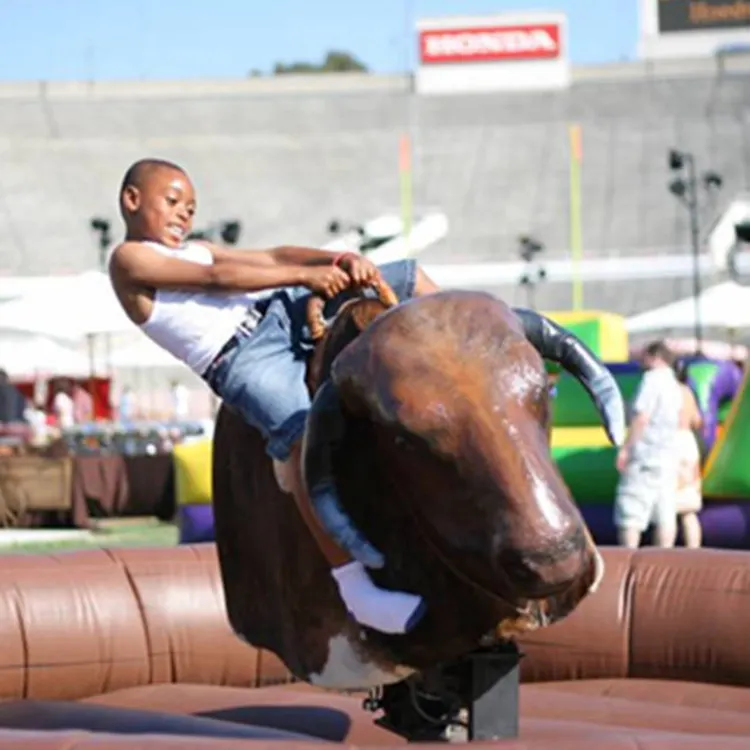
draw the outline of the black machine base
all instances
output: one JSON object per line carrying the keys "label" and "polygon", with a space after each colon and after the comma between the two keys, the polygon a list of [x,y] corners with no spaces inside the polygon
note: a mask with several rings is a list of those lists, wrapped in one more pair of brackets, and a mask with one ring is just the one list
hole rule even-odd
{"label": "black machine base", "polygon": [[451,728],[464,728],[469,741],[516,738],[519,730],[519,694],[521,653],[513,642],[476,651],[455,661],[413,676],[402,682],[383,687],[364,701],[364,708],[373,711],[383,710],[383,715],[375,723],[413,742],[443,740]]}

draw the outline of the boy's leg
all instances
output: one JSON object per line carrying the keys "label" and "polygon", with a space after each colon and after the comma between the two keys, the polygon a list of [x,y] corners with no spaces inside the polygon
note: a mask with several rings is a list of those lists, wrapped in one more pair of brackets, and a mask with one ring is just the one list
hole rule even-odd
{"label": "boy's leg", "polygon": [[424,603],[421,597],[408,593],[383,589],[376,586],[369,576],[363,564],[353,558],[333,541],[321,523],[314,509],[302,475],[301,436],[291,444],[288,458],[284,461],[274,458],[274,470],[281,479],[280,485],[284,491],[293,496],[300,514],[331,568],[331,572],[347,609],[358,622],[383,632],[396,634],[409,632],[420,620],[424,612]]}
{"label": "boy's leg", "polygon": [[420,266],[416,266],[416,271],[415,286],[413,296],[417,297],[439,291],[440,287],[428,276]]}
{"label": "boy's leg", "polygon": [[301,447],[303,442],[299,439],[293,443],[289,457],[286,461],[272,460],[279,485],[285,493],[293,495],[299,511],[322,552],[333,569],[352,562],[351,557],[334,542],[323,527],[314,510],[305,487],[301,469],[302,464]]}
{"label": "boy's leg", "polygon": [[304,380],[306,366],[304,360],[295,357],[290,346],[291,330],[283,305],[273,305],[258,327],[212,375],[212,386],[223,399],[241,413],[246,422],[260,430],[266,442],[267,451],[274,461],[274,469],[280,486],[292,495],[300,513],[330,565],[342,599],[354,618],[360,623],[388,633],[405,633],[420,619],[423,609],[423,600],[418,596],[379,588],[373,583],[362,564],[354,560],[330,538],[318,519],[307,492],[301,473],[301,443],[310,400]]}
{"label": "boy's leg", "polygon": [[658,472],[655,476],[655,486],[656,498],[654,512],[655,527],[654,532],[654,545],[663,548],[671,548],[675,546],[677,534],[677,515],[676,498],[679,475],[679,465],[676,459],[665,458],[658,468]]}

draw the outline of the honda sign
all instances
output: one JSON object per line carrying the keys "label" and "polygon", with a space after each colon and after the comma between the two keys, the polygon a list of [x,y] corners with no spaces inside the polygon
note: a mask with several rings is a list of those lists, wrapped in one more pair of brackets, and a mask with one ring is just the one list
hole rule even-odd
{"label": "honda sign", "polygon": [[556,24],[528,25],[454,29],[423,30],[420,35],[420,56],[422,64],[514,60],[556,59],[560,54],[560,26]]}
{"label": "honda sign", "polygon": [[420,19],[417,23],[417,53],[416,90],[421,94],[449,94],[454,93],[547,90],[565,87],[570,83],[570,68],[567,33],[567,19],[564,13],[551,11],[526,11],[491,15]]}

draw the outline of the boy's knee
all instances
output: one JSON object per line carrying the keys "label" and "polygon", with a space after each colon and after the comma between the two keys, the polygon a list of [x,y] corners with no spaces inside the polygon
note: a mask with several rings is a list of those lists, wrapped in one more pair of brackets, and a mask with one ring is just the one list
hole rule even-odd
{"label": "boy's knee", "polygon": [[422,296],[439,291],[439,287],[426,273],[421,266],[417,265],[416,270],[414,290],[414,296]]}
{"label": "boy's knee", "polygon": [[298,458],[301,451],[301,445],[305,429],[307,410],[298,410],[281,425],[268,430],[267,445],[267,452],[274,461],[287,462],[296,456]]}
{"label": "boy's knee", "polygon": [[273,458],[273,465],[274,473],[278,487],[285,493],[292,494],[295,484],[295,478],[296,468],[292,460],[282,461]]}

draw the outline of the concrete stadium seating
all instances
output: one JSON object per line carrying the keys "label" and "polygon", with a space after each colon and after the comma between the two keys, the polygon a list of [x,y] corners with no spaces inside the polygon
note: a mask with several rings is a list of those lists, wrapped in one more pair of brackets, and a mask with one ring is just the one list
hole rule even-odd
{"label": "concrete stadium seating", "polygon": [[[93,214],[109,217],[117,229],[116,190],[123,171],[132,160],[150,154],[178,160],[193,174],[200,192],[200,225],[231,217],[243,221],[243,243],[259,246],[285,241],[319,243],[326,239],[325,227],[330,217],[361,220],[398,206],[397,152],[399,135],[411,124],[416,140],[414,175],[416,204],[445,210],[451,225],[449,237],[423,255],[425,262],[470,262],[515,259],[517,235],[530,232],[542,238],[552,256],[568,252],[568,122],[581,122],[584,134],[583,207],[586,252],[601,255],[686,252],[688,240],[687,214],[667,191],[666,151],[674,146],[695,151],[700,167],[717,169],[725,179],[722,202],[750,183],[750,75],[743,71],[718,73],[710,62],[654,71],[638,64],[577,71],[570,89],[562,92],[412,98],[403,79],[349,76],[337,80],[208,82],[157,84],[55,84],[0,87],[0,273],[19,274],[79,271],[97,264],[97,250],[88,223]],[[722,206],[706,206],[707,218]]]}

